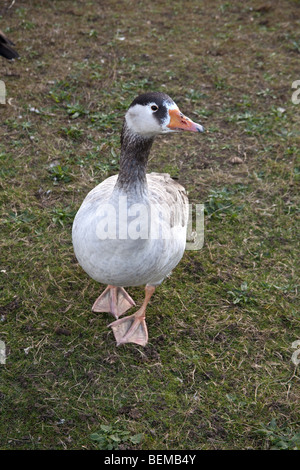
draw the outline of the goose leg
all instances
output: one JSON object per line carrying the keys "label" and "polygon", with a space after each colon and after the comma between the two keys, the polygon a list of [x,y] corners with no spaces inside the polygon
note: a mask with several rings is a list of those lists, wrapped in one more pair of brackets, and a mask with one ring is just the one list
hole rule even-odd
{"label": "goose leg", "polygon": [[154,286],[147,285],[145,288],[145,298],[142,306],[136,313],[125,318],[120,319],[115,321],[108,326],[112,327],[115,338],[117,342],[117,346],[127,343],[135,343],[145,347],[148,341],[148,333],[146,324],[145,320],[146,312],[146,308],[149,301],[155,290]]}
{"label": "goose leg", "polygon": [[125,288],[108,285],[104,291],[96,300],[92,307],[92,311],[97,312],[110,312],[116,318],[118,318],[130,308],[136,304],[133,300],[125,290]]}

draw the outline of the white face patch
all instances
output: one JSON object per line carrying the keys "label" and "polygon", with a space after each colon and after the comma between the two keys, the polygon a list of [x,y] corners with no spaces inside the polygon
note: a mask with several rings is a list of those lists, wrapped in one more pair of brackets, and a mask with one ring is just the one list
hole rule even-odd
{"label": "white face patch", "polygon": [[[167,126],[170,121],[170,117],[168,111],[165,119],[161,122],[156,118],[155,113],[158,112],[150,108],[158,106],[155,102],[151,102],[145,105],[136,104],[129,109],[126,114],[125,118],[128,128],[134,133],[142,135],[146,137],[153,137],[160,134],[173,132]],[[167,110],[172,109],[178,109],[177,105],[174,102],[172,103],[165,101],[164,100],[163,105]]]}

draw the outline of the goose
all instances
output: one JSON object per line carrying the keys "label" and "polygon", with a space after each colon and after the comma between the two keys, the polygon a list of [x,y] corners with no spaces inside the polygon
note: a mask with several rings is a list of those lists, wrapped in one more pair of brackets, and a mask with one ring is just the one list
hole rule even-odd
{"label": "goose", "polygon": [[[146,174],[147,163],[151,147],[156,136],[184,131],[203,133],[204,128],[181,113],[177,105],[167,94],[160,92],[146,92],[135,98],[126,112],[121,133],[121,147],[119,173],[109,177],[99,184],[87,194],[74,219],[72,229],[72,238],[75,255],[79,264],[91,278],[107,286],[103,293],[97,298],[91,310],[95,312],[109,312],[117,319],[110,324],[117,344],[133,343],[144,346],[148,343],[148,332],[146,322],[146,307],[155,290],[172,271],[182,258],[185,249],[188,218],[188,199],[185,189],[167,174],[155,173]],[[143,305],[132,315],[118,318],[136,304],[124,287],[145,285],[145,295]]]}
{"label": "goose", "polygon": [[0,29],[0,55],[9,60],[14,59],[19,57],[19,55],[17,51],[10,46],[14,46],[14,44]]}

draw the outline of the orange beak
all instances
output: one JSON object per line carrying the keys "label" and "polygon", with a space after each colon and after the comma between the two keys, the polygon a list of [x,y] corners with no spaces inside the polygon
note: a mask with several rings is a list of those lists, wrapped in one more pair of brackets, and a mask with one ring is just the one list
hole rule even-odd
{"label": "orange beak", "polygon": [[204,129],[202,125],[194,123],[194,122],[180,112],[179,109],[169,109],[170,121],[170,123],[166,126],[172,130],[177,131],[181,130],[193,132],[204,132]]}

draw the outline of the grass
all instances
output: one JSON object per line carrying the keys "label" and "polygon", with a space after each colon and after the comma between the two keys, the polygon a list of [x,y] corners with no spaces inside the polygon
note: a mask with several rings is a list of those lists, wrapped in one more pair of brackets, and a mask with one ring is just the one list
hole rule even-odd
{"label": "grass", "polygon": [[[14,40],[22,58],[14,63],[0,62],[0,79],[6,81],[7,103],[0,106],[1,210],[1,267],[0,340],[6,342],[6,364],[1,365],[0,394],[0,449],[261,449],[278,448],[299,449],[299,370],[292,360],[293,342],[300,338],[298,290],[299,155],[299,105],[292,104],[292,83],[299,78],[299,1],[273,1],[267,9],[257,0],[249,6],[236,0],[207,2],[193,0],[85,2],[64,0],[45,3],[17,0],[11,8],[6,0],[0,12],[1,28]],[[90,307],[102,288],[81,270],[74,256],[71,241],[72,220],[88,190],[119,169],[119,133],[126,108],[138,93],[149,90],[166,91],[189,117],[204,124],[209,132],[200,136],[183,135],[157,139],[149,160],[149,171],[167,171],[188,189],[191,203],[205,203],[205,244],[201,251],[186,251],[181,262],[155,293],[148,310],[149,344],[144,348],[133,345],[117,348],[109,328],[110,316],[92,313]],[[140,306],[143,299],[143,287],[128,290]]]}

